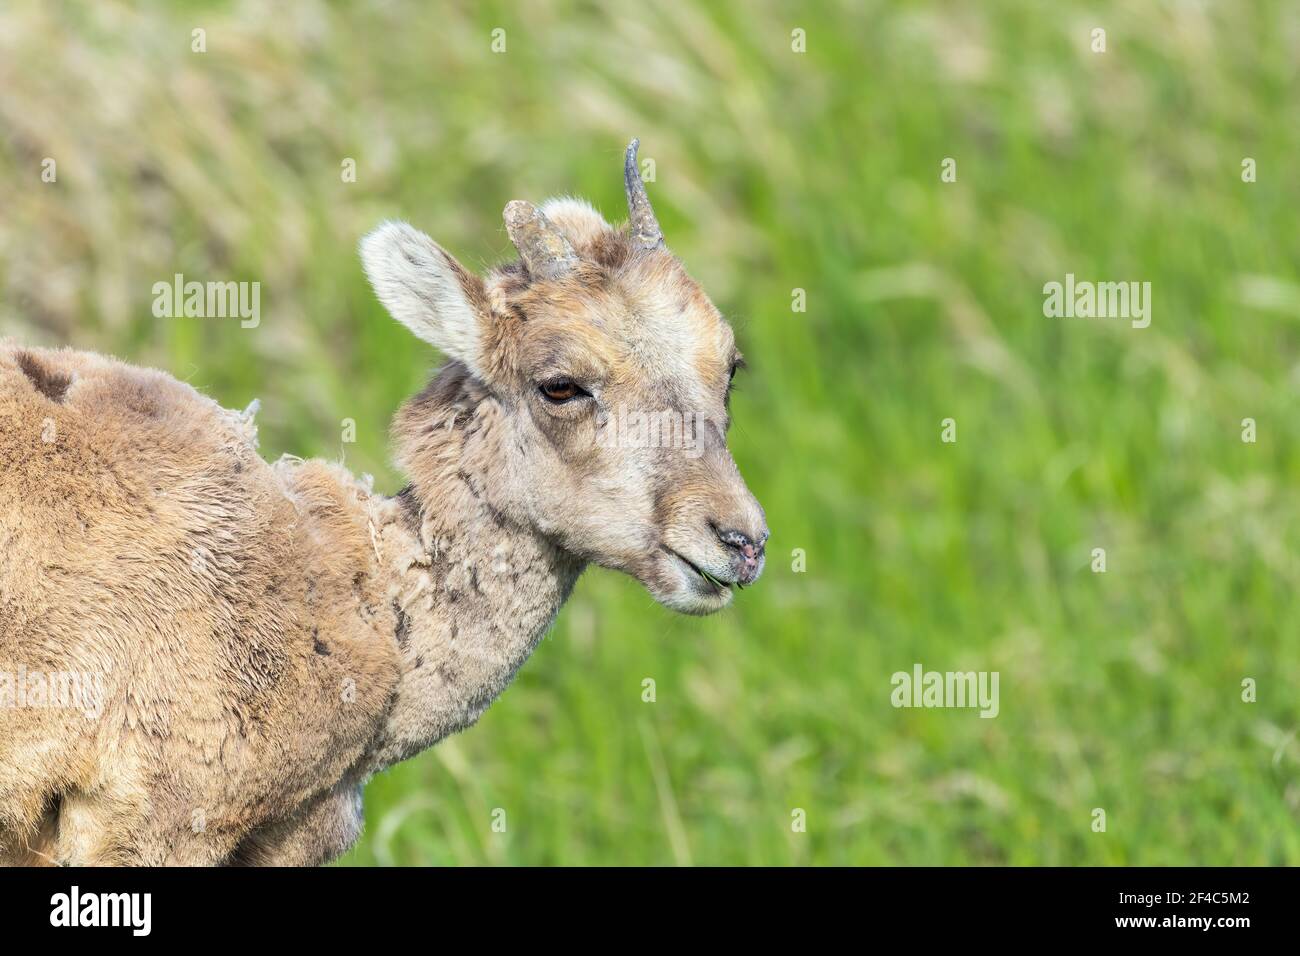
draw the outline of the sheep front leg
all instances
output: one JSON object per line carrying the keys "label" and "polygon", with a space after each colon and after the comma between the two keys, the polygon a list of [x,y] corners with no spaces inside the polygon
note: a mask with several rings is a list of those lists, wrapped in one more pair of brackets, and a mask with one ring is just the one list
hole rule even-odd
{"label": "sheep front leg", "polygon": [[314,866],[329,862],[346,852],[356,841],[363,827],[362,788],[360,784],[341,783],[288,818],[261,826],[245,839],[232,856],[230,865],[263,866]]}
{"label": "sheep front leg", "polygon": [[29,833],[21,833],[0,828],[0,867],[17,866],[56,866],[59,862],[54,855],[54,844],[57,833],[57,811],[51,808],[45,815],[35,830]]}
{"label": "sheep front leg", "polygon": [[169,812],[150,799],[142,788],[125,786],[126,777],[120,779],[112,790],[71,791],[63,795],[59,811],[53,857],[60,863],[78,866],[208,866],[220,864],[229,857],[247,829],[239,826],[197,825],[194,817],[180,812]]}

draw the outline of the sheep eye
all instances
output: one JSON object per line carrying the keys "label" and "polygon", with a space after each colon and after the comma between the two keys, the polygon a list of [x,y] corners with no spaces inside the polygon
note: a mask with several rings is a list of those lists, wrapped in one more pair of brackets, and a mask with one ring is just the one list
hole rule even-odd
{"label": "sheep eye", "polygon": [[568,402],[583,395],[589,394],[574,382],[568,379],[556,379],[539,385],[539,389],[546,400],[556,404],[560,404]]}
{"label": "sheep eye", "polygon": [[740,356],[736,356],[730,367],[725,397],[728,402],[734,385],[734,381],[737,373],[740,369],[745,367],[745,362]]}

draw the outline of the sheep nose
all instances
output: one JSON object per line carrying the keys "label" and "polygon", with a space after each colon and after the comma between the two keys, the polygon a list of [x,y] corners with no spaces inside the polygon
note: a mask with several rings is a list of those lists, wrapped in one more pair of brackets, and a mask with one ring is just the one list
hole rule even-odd
{"label": "sheep nose", "polygon": [[734,552],[733,559],[739,581],[746,584],[755,580],[761,570],[768,533],[765,527],[756,538],[736,529],[723,529],[715,527],[715,531],[720,541]]}

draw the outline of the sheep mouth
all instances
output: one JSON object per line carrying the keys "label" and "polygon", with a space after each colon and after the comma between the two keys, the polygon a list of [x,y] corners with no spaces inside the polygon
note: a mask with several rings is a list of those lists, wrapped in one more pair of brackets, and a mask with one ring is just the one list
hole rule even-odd
{"label": "sheep mouth", "polygon": [[[696,580],[700,584],[710,593],[714,595],[721,595],[729,591],[733,582],[723,581],[672,549],[665,547],[665,551],[693,574]],[[737,587],[742,587],[737,582]]]}

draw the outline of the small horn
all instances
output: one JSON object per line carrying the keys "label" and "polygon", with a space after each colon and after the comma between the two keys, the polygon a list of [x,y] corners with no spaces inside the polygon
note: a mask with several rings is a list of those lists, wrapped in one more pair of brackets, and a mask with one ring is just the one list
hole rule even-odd
{"label": "small horn", "polygon": [[639,139],[634,138],[627,147],[625,155],[625,186],[632,238],[643,248],[652,249],[663,245],[663,236],[646,192],[637,163],[637,153],[639,146]]}
{"label": "small horn", "polygon": [[513,200],[505,206],[503,217],[507,231],[529,272],[534,277],[550,279],[568,272],[577,262],[578,258],[568,240],[542,212],[530,203],[522,200]]}

